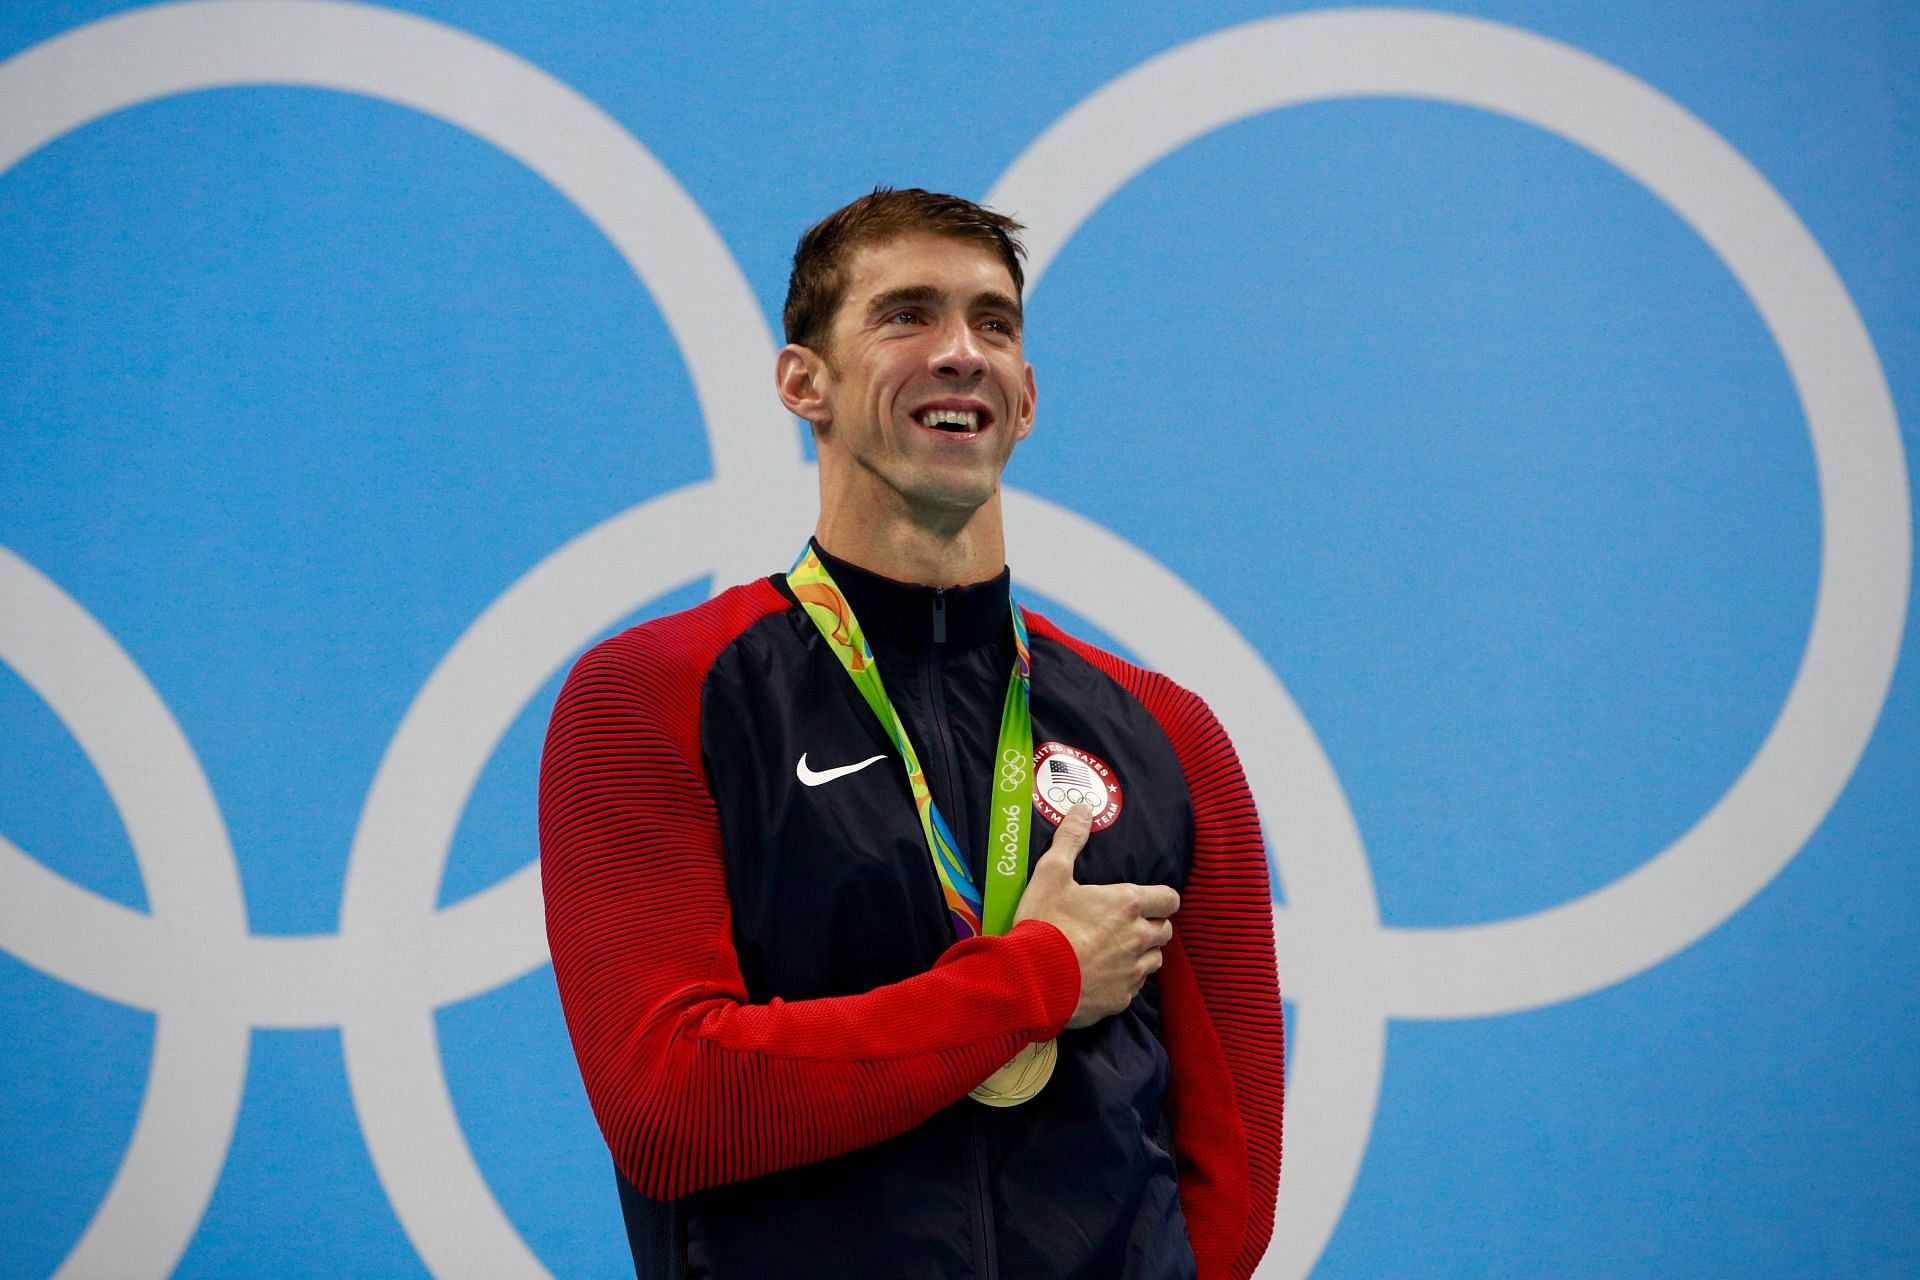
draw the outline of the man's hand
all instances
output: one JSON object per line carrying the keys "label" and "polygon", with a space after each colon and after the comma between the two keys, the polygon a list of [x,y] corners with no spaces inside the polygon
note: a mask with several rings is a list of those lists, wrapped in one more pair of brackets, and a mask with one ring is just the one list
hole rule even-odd
{"label": "man's hand", "polygon": [[1179,909],[1179,895],[1170,887],[1129,884],[1081,885],[1074,878],[1074,862],[1090,835],[1090,810],[1077,804],[1067,812],[1047,853],[1036,862],[1013,922],[1037,918],[1055,924],[1071,943],[1081,968],[1080,1001],[1067,1027],[1080,1029],[1123,1010],[1162,963],[1161,950],[1173,936],[1169,918]]}

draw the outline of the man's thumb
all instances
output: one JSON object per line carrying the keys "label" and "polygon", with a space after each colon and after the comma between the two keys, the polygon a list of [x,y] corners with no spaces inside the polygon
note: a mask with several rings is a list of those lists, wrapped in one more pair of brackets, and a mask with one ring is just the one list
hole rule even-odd
{"label": "man's thumb", "polygon": [[1086,844],[1090,832],[1091,820],[1090,810],[1083,804],[1076,804],[1068,810],[1058,828],[1048,853],[1063,856],[1066,867],[1070,871],[1074,860]]}

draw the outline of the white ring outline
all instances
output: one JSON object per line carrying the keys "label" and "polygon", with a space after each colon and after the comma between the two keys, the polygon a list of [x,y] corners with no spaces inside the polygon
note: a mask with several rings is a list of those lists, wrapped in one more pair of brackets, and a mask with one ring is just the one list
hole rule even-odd
{"label": "white ring outline", "polygon": [[[447,846],[425,865],[394,837],[393,766],[405,760],[406,721],[375,778],[350,859],[339,935],[279,938],[247,935],[243,914],[199,935],[211,947],[177,956],[211,979],[216,957],[238,962],[204,986],[208,1008],[182,998],[153,963],[167,937],[193,938],[194,930],[162,932],[156,922],[180,918],[173,871],[221,853],[225,878],[207,904],[239,899],[238,875],[224,831],[158,862],[134,842],[155,911],[144,917],[53,875],[9,843],[0,847],[0,872],[74,918],[96,920],[135,944],[126,954],[87,957],[53,937],[37,939],[55,974],[119,969],[110,998],[153,996],[161,1016],[136,1132],[107,1196],[57,1274],[164,1275],[183,1253],[212,1194],[237,1117],[247,1035],[243,1011],[259,1011],[258,1026],[340,1022],[350,1084],[377,1173],[416,1250],[440,1274],[472,1274],[476,1257],[495,1273],[546,1274],[492,1199],[457,1128],[433,1041],[432,1000],[414,1018],[393,1015],[399,973],[459,982],[475,965],[421,964],[411,948],[379,945],[382,925],[417,923],[402,904],[423,901],[427,931],[440,946],[484,937],[493,907],[515,896],[487,890],[441,913],[432,909]],[[343,91],[408,107],[466,130],[518,160],[567,197],[613,243],[653,296],[686,363],[708,433],[716,478],[783,497],[797,492],[807,473],[796,430],[763,390],[773,344],[762,314],[737,265],[702,213],[644,147],[595,105],[532,64],[458,29],[373,6],[316,0],[191,0],[127,12],[63,33],[0,64],[0,173],[74,128],[144,102],[213,88],[269,84]],[[419,1145],[387,1138],[381,1115],[416,1128],[448,1120],[458,1149],[419,1177]],[[178,741],[191,767],[176,764],[172,803],[217,807],[184,738]],[[430,1061],[437,1087],[416,1088],[399,1111],[389,1101],[410,1091],[376,1086],[417,1075],[402,1068]],[[228,1044],[220,1071],[194,1069],[195,1040],[201,1050]],[[180,1123],[175,1098],[198,1106],[194,1123]],[[239,1067],[232,1066],[230,1015],[238,1015]],[[152,694],[130,659],[113,645],[135,685]],[[117,801],[125,785],[115,764],[104,780]],[[13,556],[20,582],[45,579]],[[170,1031],[198,1012],[198,1034]],[[498,951],[483,945],[464,953],[484,962]],[[68,722],[86,750],[91,731]],[[25,918],[8,921],[9,932],[32,929]],[[759,510],[776,518],[785,508],[768,501]],[[235,993],[222,1011],[212,992]],[[75,604],[65,611],[98,628]]]}
{"label": "white ring outline", "polygon": [[147,1079],[129,1142],[109,1189],[55,1276],[164,1275],[188,1245],[226,1160],[246,1077],[251,1031],[243,1011],[220,998],[226,969],[248,937],[239,875],[219,807],[196,755],[163,700],[105,628],[50,580],[14,553],[0,546],[0,657],[59,716],[101,779],[124,825],[151,903],[146,914],[74,885],[0,837],[0,895],[9,949],[26,962],[84,990],[152,1011],[157,1015]]}
{"label": "white ring outline", "polygon": [[[1362,97],[1412,98],[1474,107],[1528,123],[1594,153],[1656,195],[1722,259],[1756,308],[1787,364],[1812,436],[1823,520],[1820,581],[1806,651],[1778,717],[1739,779],[1688,832],[1635,871],[1568,903],[1513,919],[1447,928],[1373,927],[1381,1009],[1390,1017],[1459,1018],[1522,1010],[1607,987],[1669,958],[1724,922],[1789,863],[1833,806],[1870,738],[1891,683],[1903,633],[1912,550],[1907,467],[1889,389],[1864,322],[1821,248],[1784,200],[1733,146],[1668,96],[1593,55],[1513,26],[1416,10],[1360,9],[1294,15],[1248,23],[1181,44],[1107,83],[1051,126],[1011,164],[987,200],[1026,222],[1033,284],[1086,218],[1149,165],[1217,128],[1290,105]],[[1306,1274],[1330,1237],[1357,1171],[1358,1152],[1336,1178],[1315,1181],[1313,1206],[1286,1195],[1263,1274]],[[1355,940],[1315,957],[1327,934],[1301,896],[1275,911],[1284,972],[1320,977]],[[1333,1155],[1300,1134],[1302,1079],[1288,1087],[1289,1155],[1316,1160]],[[1236,740],[1262,727],[1221,703]],[[1280,781],[1250,772],[1264,796]],[[1284,871],[1288,845],[1269,841]],[[1322,1196],[1344,1179],[1336,1204]]]}

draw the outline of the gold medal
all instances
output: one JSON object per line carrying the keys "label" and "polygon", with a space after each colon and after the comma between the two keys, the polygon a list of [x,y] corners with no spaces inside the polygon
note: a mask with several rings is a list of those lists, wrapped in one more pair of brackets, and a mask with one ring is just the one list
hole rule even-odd
{"label": "gold medal", "polygon": [[1051,1077],[1056,1063],[1057,1047],[1054,1039],[1028,1045],[968,1095],[987,1106],[1010,1107],[1029,1101],[1042,1089]]}

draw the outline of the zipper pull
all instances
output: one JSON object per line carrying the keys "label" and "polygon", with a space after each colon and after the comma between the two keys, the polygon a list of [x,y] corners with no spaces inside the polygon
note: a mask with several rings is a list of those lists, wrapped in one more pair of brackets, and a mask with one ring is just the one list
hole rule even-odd
{"label": "zipper pull", "polygon": [[932,630],[934,644],[943,645],[947,642],[946,607],[944,588],[934,588],[933,600]]}

